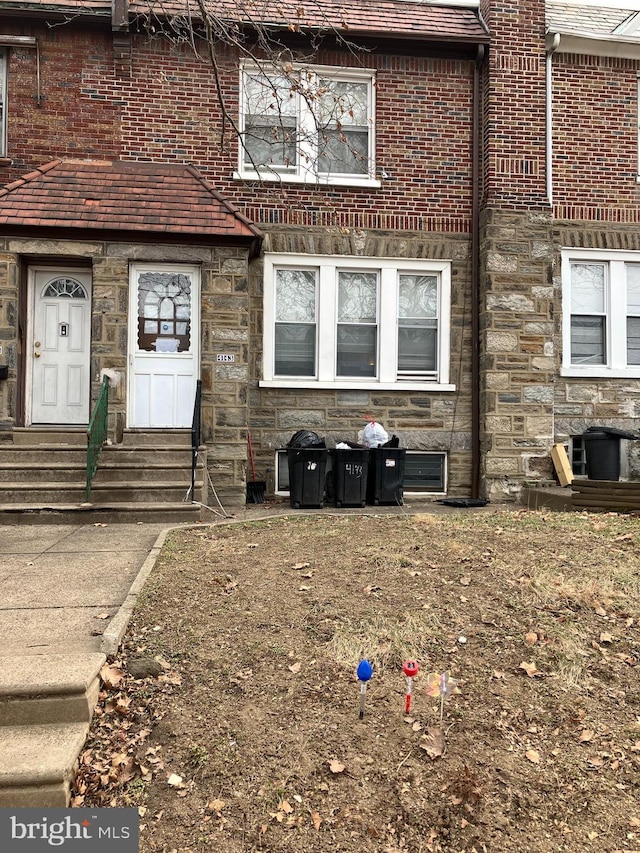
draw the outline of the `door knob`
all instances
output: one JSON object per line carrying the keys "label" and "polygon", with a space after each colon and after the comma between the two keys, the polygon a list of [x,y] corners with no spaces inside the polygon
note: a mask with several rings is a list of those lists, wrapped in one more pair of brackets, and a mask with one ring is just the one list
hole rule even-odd
{"label": "door knob", "polygon": [[34,345],[35,347],[39,347],[41,346],[41,342],[37,341],[39,342],[35,342]]}
{"label": "door knob", "polygon": [[40,352],[35,352],[34,355],[35,358],[40,358],[41,354]]}

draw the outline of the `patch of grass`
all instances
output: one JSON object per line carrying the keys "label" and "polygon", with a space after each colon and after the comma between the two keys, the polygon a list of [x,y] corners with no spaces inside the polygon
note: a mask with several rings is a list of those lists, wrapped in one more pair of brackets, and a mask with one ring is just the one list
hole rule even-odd
{"label": "patch of grass", "polygon": [[391,616],[387,617],[381,616],[368,620],[353,620],[339,627],[329,645],[329,652],[338,663],[348,668],[355,669],[359,661],[365,658],[369,660],[377,671],[382,672],[388,668],[401,666],[402,661],[410,658],[422,660],[428,658],[432,647],[433,637],[441,637],[441,628],[435,612],[424,610],[424,614],[410,615],[400,621]]}

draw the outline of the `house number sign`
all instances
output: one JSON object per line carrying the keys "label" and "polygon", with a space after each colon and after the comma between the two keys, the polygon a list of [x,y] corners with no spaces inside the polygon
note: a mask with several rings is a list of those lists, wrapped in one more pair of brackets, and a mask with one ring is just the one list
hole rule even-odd
{"label": "house number sign", "polygon": [[216,362],[232,363],[236,362],[235,361],[235,354],[216,354]]}
{"label": "house number sign", "polygon": [[68,323],[63,322],[59,324],[59,331],[60,337],[67,337],[68,335],[69,326]]}

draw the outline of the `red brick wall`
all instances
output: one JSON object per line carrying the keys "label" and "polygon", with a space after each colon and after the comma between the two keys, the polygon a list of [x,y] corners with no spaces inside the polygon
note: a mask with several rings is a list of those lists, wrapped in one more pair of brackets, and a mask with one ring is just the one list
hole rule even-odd
{"label": "red brick wall", "polygon": [[[9,74],[9,154],[15,165],[0,169],[1,183],[59,156],[165,160],[192,163],[209,177],[218,189],[256,220],[296,224],[338,225],[359,228],[430,230],[461,232],[469,231],[471,196],[472,69],[467,61],[362,54],[355,59],[336,52],[320,54],[318,63],[332,65],[364,65],[377,70],[377,166],[389,175],[380,189],[348,188],[314,188],[288,184],[283,190],[243,184],[230,178],[237,167],[237,142],[228,124],[225,136],[210,63],[196,59],[187,47],[175,48],[160,39],[150,41],[135,35],[130,76],[116,72],[109,33],[85,32],[67,24],[50,31],[22,31],[39,36],[42,67],[42,107],[35,107],[35,51],[12,50]],[[220,57],[226,103],[233,120],[237,121],[239,78],[236,62],[229,55]]]}
{"label": "red brick wall", "polygon": [[640,222],[640,191],[637,180],[638,166],[638,118],[637,77],[640,63],[627,59],[567,55],[559,53],[553,59],[553,187],[554,211],[557,218],[619,222]]}
{"label": "red brick wall", "polygon": [[481,0],[481,11],[492,35],[484,92],[485,159],[484,168],[485,202],[492,206],[527,209],[546,205],[545,138],[545,17],[544,0]]}
{"label": "red brick wall", "polygon": [[7,131],[8,157],[14,164],[0,167],[0,182],[5,183],[31,169],[59,157],[82,157],[111,158],[119,155],[118,137],[119,133],[118,106],[92,92],[85,78],[96,68],[107,70],[113,66],[110,34],[70,24],[46,29],[28,26],[13,27],[3,22],[3,33],[38,37],[40,51],[41,105],[37,106],[37,70],[35,49],[18,47],[9,48]]}

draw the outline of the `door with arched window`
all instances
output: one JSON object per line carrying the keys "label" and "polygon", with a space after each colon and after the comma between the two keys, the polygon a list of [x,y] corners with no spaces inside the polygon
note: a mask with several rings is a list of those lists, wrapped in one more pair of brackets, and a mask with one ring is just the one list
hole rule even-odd
{"label": "door with arched window", "polygon": [[27,422],[36,425],[87,425],[89,418],[90,384],[91,280],[90,272],[82,270],[31,269],[30,278],[32,320],[28,339],[27,375],[28,391]]}
{"label": "door with arched window", "polygon": [[196,382],[199,372],[199,271],[197,267],[182,265],[134,265],[131,270],[130,291],[130,310],[128,421],[129,427],[148,428],[182,428],[191,426]]}

